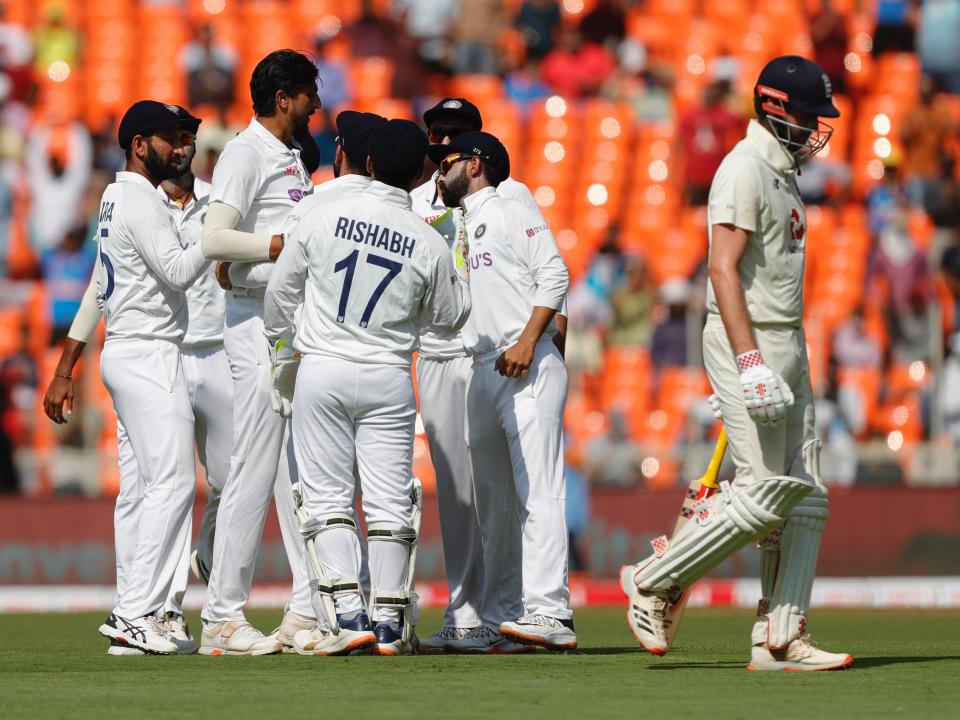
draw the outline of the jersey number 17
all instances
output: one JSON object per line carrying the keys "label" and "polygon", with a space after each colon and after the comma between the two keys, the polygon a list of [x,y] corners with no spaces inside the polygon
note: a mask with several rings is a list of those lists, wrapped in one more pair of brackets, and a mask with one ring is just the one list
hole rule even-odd
{"label": "jersey number 17", "polygon": [[[387,287],[400,273],[403,268],[402,263],[374,254],[367,254],[365,263],[385,269],[387,273],[374,290],[369,299],[360,318],[360,327],[366,328],[376,306]],[[337,322],[344,323],[350,293],[354,278],[360,249],[356,249],[334,265],[334,274],[345,271],[345,276],[337,313]]]}

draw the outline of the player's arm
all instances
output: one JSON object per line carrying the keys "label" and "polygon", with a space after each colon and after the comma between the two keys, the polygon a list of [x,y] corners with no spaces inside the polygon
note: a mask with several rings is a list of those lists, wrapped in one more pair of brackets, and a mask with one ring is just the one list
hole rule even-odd
{"label": "player's arm", "polygon": [[72,373],[89,340],[100,321],[100,313],[97,303],[97,282],[100,264],[98,256],[91,277],[67,336],[61,355],[46,391],[43,402],[44,413],[57,424],[64,424],[72,413],[75,391]]}
{"label": "player's arm", "polygon": [[131,229],[130,236],[132,242],[149,268],[167,285],[175,290],[184,291],[208,268],[211,262],[203,255],[201,246],[195,244],[186,249],[182,247],[171,219],[165,213],[157,215],[153,222],[148,223],[124,221],[126,226]]}
{"label": "player's arm", "polygon": [[517,222],[511,224],[520,261],[525,263],[533,277],[537,288],[530,318],[516,343],[505,351],[496,361],[495,368],[501,374],[514,379],[526,375],[533,361],[536,344],[564,304],[569,282],[569,274],[549,227],[535,213],[526,212],[520,215]]}
{"label": "player's arm", "polygon": [[712,242],[709,261],[709,271],[719,311],[725,327],[734,354],[738,356],[756,349],[756,344],[751,331],[744,293],[741,286],[738,265],[746,249],[749,238],[748,232],[731,224],[714,224],[712,230]]}
{"label": "player's arm", "polygon": [[264,300],[264,333],[272,345],[283,339],[289,339],[293,336],[295,311],[303,301],[308,261],[306,246],[307,236],[299,229],[290,236],[290,242],[286,250],[279,257],[267,284]]}

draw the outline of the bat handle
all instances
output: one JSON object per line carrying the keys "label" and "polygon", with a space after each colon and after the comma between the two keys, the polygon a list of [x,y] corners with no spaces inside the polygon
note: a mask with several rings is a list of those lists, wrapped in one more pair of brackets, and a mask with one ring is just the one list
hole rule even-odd
{"label": "bat handle", "polygon": [[717,478],[726,451],[728,439],[725,426],[722,426],[712,456],[705,473],[701,481],[701,485],[714,489],[718,488]]}

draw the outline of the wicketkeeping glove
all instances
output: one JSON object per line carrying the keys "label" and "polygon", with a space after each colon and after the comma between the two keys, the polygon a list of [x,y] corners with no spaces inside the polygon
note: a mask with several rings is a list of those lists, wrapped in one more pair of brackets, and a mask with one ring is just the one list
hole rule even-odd
{"label": "wicketkeeping glove", "polygon": [[287,418],[291,417],[293,396],[295,387],[297,370],[300,363],[301,355],[294,352],[288,340],[280,338],[270,349],[272,386],[271,391],[271,404],[273,411],[278,413]]}
{"label": "wicketkeeping glove", "polygon": [[794,403],[794,396],[789,386],[780,375],[776,373],[765,364],[758,350],[754,350],[737,356],[737,360],[740,371],[740,376],[747,412],[755,422],[761,425],[776,424],[783,420],[788,410]]}

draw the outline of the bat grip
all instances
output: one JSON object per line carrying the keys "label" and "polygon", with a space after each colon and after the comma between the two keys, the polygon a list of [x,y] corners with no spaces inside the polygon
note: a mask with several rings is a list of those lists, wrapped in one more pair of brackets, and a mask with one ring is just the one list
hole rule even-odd
{"label": "bat grip", "polygon": [[727,447],[727,435],[725,426],[721,426],[721,430],[715,445],[712,456],[705,473],[701,481],[701,485],[710,488],[716,489],[718,485],[717,479],[719,472]]}

